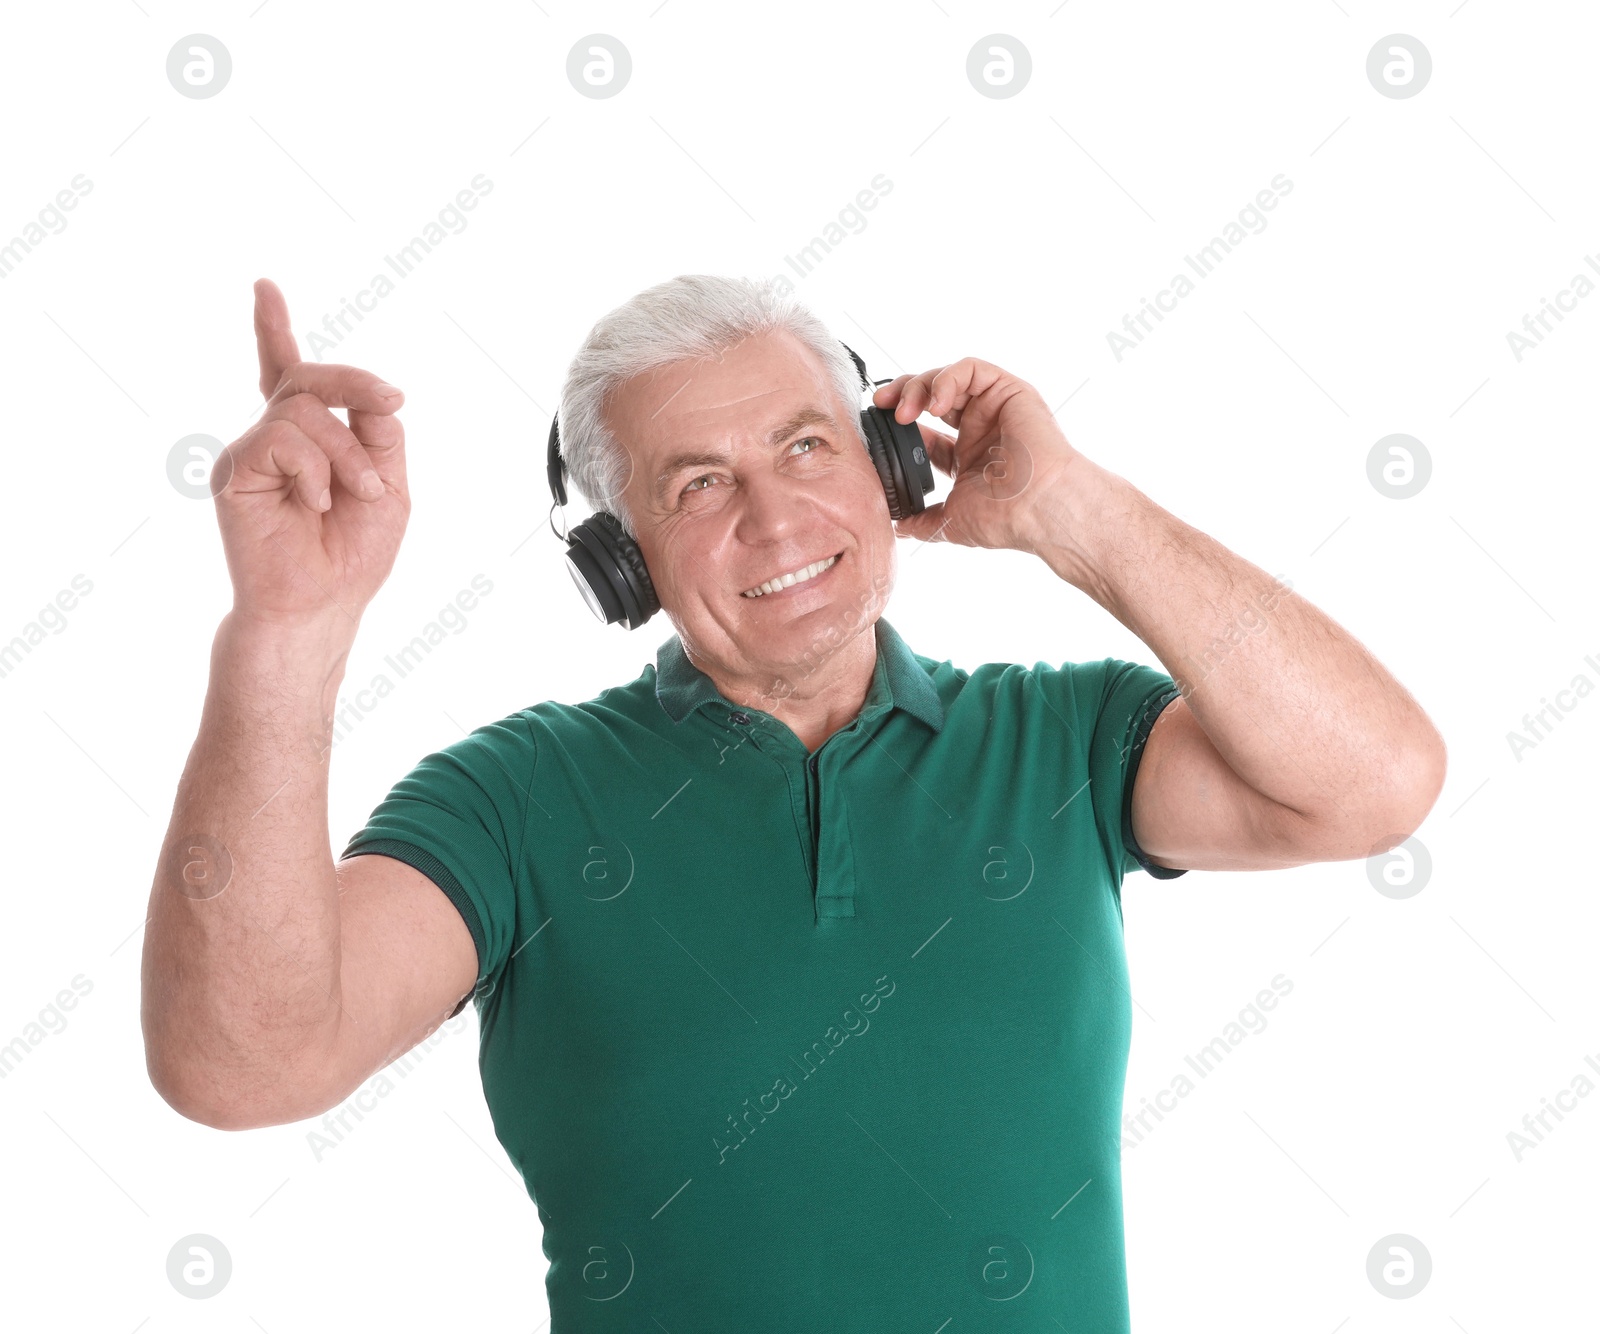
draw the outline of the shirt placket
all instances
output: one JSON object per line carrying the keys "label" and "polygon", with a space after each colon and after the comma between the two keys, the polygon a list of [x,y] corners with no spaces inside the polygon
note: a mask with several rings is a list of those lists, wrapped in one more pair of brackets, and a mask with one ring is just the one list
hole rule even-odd
{"label": "shirt placket", "polygon": [[857,885],[851,833],[842,770],[851,755],[865,742],[859,719],[830,738],[818,751],[807,754],[789,731],[779,732],[763,719],[736,710],[730,720],[748,719],[740,728],[749,727],[755,746],[783,768],[789,783],[804,858],[813,883],[815,924],[855,918]]}
{"label": "shirt placket", "polygon": [[848,754],[859,745],[859,736],[853,728],[837,735],[806,761],[810,772],[810,800],[817,815],[815,848],[817,869],[815,902],[817,925],[839,919],[853,918],[856,914],[856,883],[853,847],[841,771]]}

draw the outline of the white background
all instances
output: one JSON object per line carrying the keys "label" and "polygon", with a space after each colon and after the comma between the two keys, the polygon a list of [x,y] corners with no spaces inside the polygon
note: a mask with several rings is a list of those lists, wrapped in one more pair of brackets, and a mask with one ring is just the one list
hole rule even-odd
{"label": "white background", "polygon": [[[1280,972],[1294,990],[1123,1162],[1134,1328],[1517,1330],[1591,1324],[1600,1097],[1585,1098],[1518,1162],[1506,1136],[1600,1056],[1592,756],[1600,705],[1591,695],[1519,761],[1506,735],[1600,656],[1594,600],[1594,375],[1600,300],[1585,300],[1519,363],[1505,337],[1600,252],[1592,147],[1599,26],[1589,6],[1437,3],[805,3],[170,4],[7,5],[0,55],[0,243],[19,233],[81,172],[93,190],[0,281],[5,476],[0,643],[82,574],[93,589],[0,683],[8,857],[0,957],[0,1045],[14,1040],[79,975],[93,989],[0,1080],[6,1326],[98,1331],[544,1328],[544,1263],[535,1211],[494,1137],[478,1082],[472,1011],[320,1162],[302,1124],[225,1134],[179,1118],[146,1081],[138,1016],[140,929],[154,864],[205,693],[210,641],[231,597],[212,507],[168,483],[167,453],[186,434],[233,440],[258,414],[251,281],[278,281],[302,343],[480,172],[493,192],[332,354],[403,386],[414,510],[394,574],[366,615],[346,682],[363,682],[479,573],[494,583],[467,624],[340,743],[332,770],[331,837],[339,849],[395,779],[429,750],[539,699],[582,700],[636,675],[672,627],[600,628],[571,587],[548,527],[543,445],[565,365],[590,323],[637,290],[680,272],[775,274],[881,172],[893,190],[796,288],[880,378],[980,355],[1037,384],[1077,448],[1307,597],[1355,635],[1420,699],[1449,742],[1449,781],[1418,837],[1433,870],[1410,898],[1380,895],[1360,860],[1264,874],[1131,875],[1123,888],[1136,1020],[1126,1106],[1156,1093]],[[958,664],[1156,657],[1120,624],[1030,556],[905,543],[890,619],[917,651]],[[1106,338],[1282,172],[1293,192],[1139,347],[1117,360]],[[190,1232],[224,1241],[234,1276],[215,1299],[190,1300],[166,1279],[167,1251]],[[634,73],[615,98],[580,97],[565,75],[568,49],[597,31],[626,44]],[[1026,44],[1034,72],[1016,97],[981,97],[965,76],[969,49],[995,31]],[[165,77],[168,50],[192,32],[224,43],[234,72],[215,98],[181,97]],[[1368,482],[1368,451],[1396,431],[1422,440],[1434,470],[1421,494],[1395,501]],[[1432,80],[1415,98],[1382,97],[1365,74],[1369,49],[1398,32],[1432,52]],[[1417,1237],[1434,1262],[1424,1291],[1397,1301],[1367,1280],[1367,1253],[1392,1232]]]}

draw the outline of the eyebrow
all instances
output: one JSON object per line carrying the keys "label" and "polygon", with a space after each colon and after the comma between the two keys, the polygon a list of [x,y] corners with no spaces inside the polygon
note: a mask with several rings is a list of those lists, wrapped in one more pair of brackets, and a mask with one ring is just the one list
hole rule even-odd
{"label": "eyebrow", "polygon": [[[668,482],[677,474],[686,469],[721,465],[727,462],[727,456],[717,452],[694,451],[675,454],[668,459],[656,478],[654,488],[654,499],[659,501]],[[834,417],[819,407],[807,406],[801,408],[768,432],[767,443],[773,445],[797,433],[808,426],[819,425],[835,426]]]}

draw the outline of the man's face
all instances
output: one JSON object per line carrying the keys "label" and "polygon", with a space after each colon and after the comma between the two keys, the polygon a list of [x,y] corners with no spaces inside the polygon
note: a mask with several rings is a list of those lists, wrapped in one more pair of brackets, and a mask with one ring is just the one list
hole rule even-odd
{"label": "man's face", "polygon": [[[715,360],[684,361],[626,382],[607,404],[606,419],[633,464],[623,496],[659,598],[692,655],[721,669],[712,675],[767,687],[772,677],[805,692],[801,675],[876,620],[893,586],[896,541],[883,488],[857,431],[858,409],[839,401],[819,360],[789,334],[776,332],[747,338]],[[834,556],[832,568],[784,588],[747,598],[746,591]]]}

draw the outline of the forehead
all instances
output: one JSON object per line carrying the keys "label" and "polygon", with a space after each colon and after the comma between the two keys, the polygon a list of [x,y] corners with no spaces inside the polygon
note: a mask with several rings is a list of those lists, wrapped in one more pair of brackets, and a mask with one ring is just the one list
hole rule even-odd
{"label": "forehead", "polygon": [[619,387],[608,402],[607,413],[616,434],[630,449],[651,457],[678,446],[718,448],[755,440],[799,406],[816,403],[832,413],[839,410],[836,391],[822,363],[810,349],[783,330],[749,336],[717,357],[677,362],[636,377]]}

